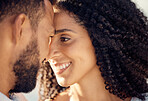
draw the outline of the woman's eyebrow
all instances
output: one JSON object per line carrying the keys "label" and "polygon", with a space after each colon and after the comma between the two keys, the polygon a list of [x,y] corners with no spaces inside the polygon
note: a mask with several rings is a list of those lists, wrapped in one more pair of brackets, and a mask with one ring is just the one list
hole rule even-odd
{"label": "woman's eyebrow", "polygon": [[55,34],[54,32],[55,35],[60,33],[67,32],[67,31],[70,32],[76,33],[76,32],[70,29],[58,29],[60,30],[55,30]]}

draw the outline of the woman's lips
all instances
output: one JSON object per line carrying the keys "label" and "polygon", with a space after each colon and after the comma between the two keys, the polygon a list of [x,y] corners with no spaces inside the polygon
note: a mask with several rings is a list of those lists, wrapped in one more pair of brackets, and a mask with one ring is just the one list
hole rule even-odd
{"label": "woman's lips", "polygon": [[71,62],[67,62],[69,63],[58,63],[54,64],[50,63],[51,66],[55,73],[56,74],[62,74],[71,64]]}

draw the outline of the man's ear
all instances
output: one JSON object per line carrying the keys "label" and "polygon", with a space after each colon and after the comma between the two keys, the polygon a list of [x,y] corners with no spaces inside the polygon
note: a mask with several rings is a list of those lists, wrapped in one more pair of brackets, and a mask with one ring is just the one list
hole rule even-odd
{"label": "man's ear", "polygon": [[13,33],[13,38],[12,36],[13,39],[13,41],[16,45],[17,43],[21,38],[22,36],[22,31],[24,24],[26,21],[27,16],[24,14],[20,14],[16,16],[14,21],[12,35]]}

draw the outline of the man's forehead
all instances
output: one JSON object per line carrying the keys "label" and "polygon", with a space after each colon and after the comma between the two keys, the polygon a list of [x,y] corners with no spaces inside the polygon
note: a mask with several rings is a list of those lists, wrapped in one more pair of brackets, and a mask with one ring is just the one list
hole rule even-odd
{"label": "man's forehead", "polygon": [[44,0],[45,8],[45,13],[49,16],[52,21],[54,16],[53,7],[49,1],[50,0]]}

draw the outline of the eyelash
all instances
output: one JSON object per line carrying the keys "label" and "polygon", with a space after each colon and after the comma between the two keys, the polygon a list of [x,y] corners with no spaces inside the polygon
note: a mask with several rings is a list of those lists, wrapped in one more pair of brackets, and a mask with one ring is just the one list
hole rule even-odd
{"label": "eyelash", "polygon": [[66,42],[70,40],[70,38],[66,37],[60,37],[60,41],[62,42]]}

